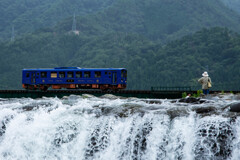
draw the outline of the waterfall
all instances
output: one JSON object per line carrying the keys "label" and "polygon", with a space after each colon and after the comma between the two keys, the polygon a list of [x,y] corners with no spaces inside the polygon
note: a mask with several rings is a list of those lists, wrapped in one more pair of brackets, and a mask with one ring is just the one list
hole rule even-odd
{"label": "waterfall", "polygon": [[99,160],[173,160],[214,159],[223,160],[227,159],[236,160],[240,159],[240,155],[239,151],[240,147],[240,123],[239,114],[230,112],[228,105],[240,102],[239,98],[233,95],[217,96],[202,100],[201,103],[185,103],[178,100],[160,99],[145,99],[117,97],[113,95],[107,95],[100,97],[95,97],[91,95],[84,95],[80,96],[72,95],[71,96],[62,98],[48,98],[44,97],[39,99],[22,98],[16,99],[0,99],[0,159],[28,159],[35,160],[44,159],[49,160],[53,159],[90,160],[94,159]]}

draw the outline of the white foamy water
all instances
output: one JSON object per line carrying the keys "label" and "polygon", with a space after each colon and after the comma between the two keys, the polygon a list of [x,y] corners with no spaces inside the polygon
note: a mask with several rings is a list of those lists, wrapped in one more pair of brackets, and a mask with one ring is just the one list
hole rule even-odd
{"label": "white foamy water", "polygon": [[111,95],[107,95],[98,98],[90,95],[77,96],[73,95],[62,99],[56,98],[50,98],[32,99],[28,98],[14,99],[0,99],[0,159],[15,159],[20,160],[24,159],[35,160],[43,159],[50,160],[60,159],[83,160],[90,160],[94,159],[99,160],[169,160],[218,159],[223,160],[227,159],[236,160],[240,160],[240,121],[239,114],[230,112],[228,106],[233,103],[240,103],[240,100],[233,95],[229,95],[205,99],[200,103],[184,103],[177,100],[157,99],[122,98]]}

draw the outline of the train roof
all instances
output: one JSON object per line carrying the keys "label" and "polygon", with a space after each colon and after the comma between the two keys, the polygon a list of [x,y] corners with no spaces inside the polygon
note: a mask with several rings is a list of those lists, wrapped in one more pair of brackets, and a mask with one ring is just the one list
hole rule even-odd
{"label": "train roof", "polygon": [[122,69],[127,70],[124,68],[88,68],[72,67],[58,67],[54,68],[35,68],[23,69],[23,71],[59,71],[57,70],[62,71],[80,71],[78,70],[85,71],[96,71],[107,70],[111,71],[109,70],[124,70]]}

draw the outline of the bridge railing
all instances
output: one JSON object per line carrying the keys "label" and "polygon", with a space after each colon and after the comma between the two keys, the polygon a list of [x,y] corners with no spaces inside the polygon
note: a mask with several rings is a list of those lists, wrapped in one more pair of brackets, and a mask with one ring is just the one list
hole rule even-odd
{"label": "bridge railing", "polygon": [[230,85],[224,84],[218,84],[214,85],[214,83],[211,89],[211,90],[216,91],[240,91],[240,84],[237,85],[236,83],[235,85],[229,84]]}
{"label": "bridge railing", "polygon": [[180,86],[172,87],[159,86],[157,87],[151,87],[151,91],[154,92],[169,91],[179,91],[177,92],[182,91],[183,92],[188,91],[192,91],[192,90],[191,86],[187,86],[181,87]]}
{"label": "bridge railing", "polygon": [[[163,92],[170,91],[168,92],[179,91],[186,92],[197,91],[202,89],[201,85],[196,85],[198,86],[170,86],[172,87],[167,86],[163,86],[151,87],[151,91],[154,92],[161,92],[165,91]],[[232,92],[240,91],[240,83],[239,85],[235,84],[231,85],[230,83],[229,85],[223,84],[213,84],[211,89],[210,87],[211,92],[212,91],[234,91]]]}

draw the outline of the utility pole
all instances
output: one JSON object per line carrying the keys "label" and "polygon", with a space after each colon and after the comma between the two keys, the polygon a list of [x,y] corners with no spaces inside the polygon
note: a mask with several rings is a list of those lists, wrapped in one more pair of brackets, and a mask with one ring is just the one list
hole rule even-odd
{"label": "utility pole", "polygon": [[72,32],[76,32],[76,23],[75,14],[74,12],[73,21],[72,28]]}
{"label": "utility pole", "polygon": [[12,43],[15,39],[15,35],[14,26],[13,24],[12,28],[11,41]]}

